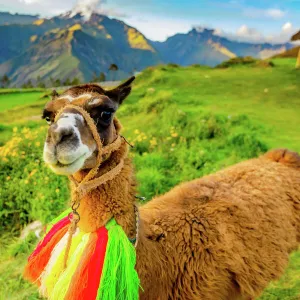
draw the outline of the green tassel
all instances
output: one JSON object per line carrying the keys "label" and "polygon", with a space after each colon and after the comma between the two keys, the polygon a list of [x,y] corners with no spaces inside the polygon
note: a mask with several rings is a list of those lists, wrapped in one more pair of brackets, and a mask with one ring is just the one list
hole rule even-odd
{"label": "green tassel", "polygon": [[137,300],[140,284],[138,275],[135,269],[136,257],[135,247],[131,244],[121,226],[118,225],[114,219],[111,219],[106,226],[108,233],[108,240],[105,257],[99,289],[98,288],[97,300]]}

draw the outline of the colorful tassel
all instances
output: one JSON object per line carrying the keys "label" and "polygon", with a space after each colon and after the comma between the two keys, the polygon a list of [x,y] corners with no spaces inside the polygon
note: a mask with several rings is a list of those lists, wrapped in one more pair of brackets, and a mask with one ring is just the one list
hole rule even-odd
{"label": "colorful tassel", "polygon": [[74,274],[73,279],[74,284],[70,288],[65,298],[67,300],[79,300],[83,299],[88,300],[95,300],[96,298],[105,257],[108,235],[106,228],[103,227],[97,230],[97,232],[92,234],[93,238],[95,238],[96,242],[93,249],[88,250],[86,256],[82,258],[82,266],[80,266],[79,270]]}
{"label": "colorful tassel", "polygon": [[128,239],[128,238],[120,225],[118,225],[114,219],[111,219],[106,226],[108,233],[108,242],[102,276],[97,296],[97,299],[102,300],[110,300],[114,299],[125,300],[129,299],[134,300],[138,299],[139,281],[138,275],[135,269],[136,257],[135,249]]}
{"label": "colorful tassel", "polygon": [[53,227],[45,237],[43,241],[38,245],[36,249],[29,258],[27,266],[25,268],[24,277],[34,283],[40,284],[39,277],[45,268],[50,258],[52,251],[56,245],[62,238],[66,233],[68,229],[67,225],[70,221],[63,219]]}
{"label": "colorful tassel", "polygon": [[95,233],[87,233],[81,232],[78,227],[73,236],[66,269],[64,266],[64,254],[66,250],[67,242],[69,234],[68,228],[70,223],[68,216],[70,209],[64,213],[52,223],[53,225],[46,235],[28,259],[28,263],[25,269],[24,276],[32,282],[40,286],[40,294],[44,297],[55,300],[79,300],[83,299],[88,300],[128,300],[138,300],[139,282],[138,273],[134,270],[136,259],[135,249],[128,239],[121,226],[119,226],[113,218],[105,227],[99,228]]}
{"label": "colorful tassel", "polygon": [[[72,280],[73,274],[74,274],[87,244],[89,239],[89,233],[85,234],[80,234],[80,232],[77,236],[73,237],[71,248],[69,253],[68,266],[61,275],[56,283],[54,288],[50,295],[49,299],[58,300],[65,299],[65,295],[68,293],[69,286],[73,284]],[[73,244],[73,240],[77,239],[78,237],[79,243],[76,241]]]}

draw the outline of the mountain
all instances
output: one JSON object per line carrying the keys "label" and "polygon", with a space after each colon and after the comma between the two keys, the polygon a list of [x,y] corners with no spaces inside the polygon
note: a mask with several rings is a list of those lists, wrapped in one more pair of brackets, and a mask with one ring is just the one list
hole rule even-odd
{"label": "mountain", "polygon": [[[82,81],[89,81],[101,72],[105,73],[109,80],[121,79],[148,66],[164,63],[176,63],[181,65],[200,64],[214,66],[230,58],[238,56],[252,56],[256,58],[265,58],[292,48],[290,44],[282,44],[278,45],[242,43],[234,41],[215,35],[213,30],[205,29],[193,29],[186,34],[177,34],[169,38],[164,42],[152,42],[136,29],[119,20],[95,13],[87,20],[79,13],[74,15],[70,12],[48,19],[36,19],[32,22],[19,24],[8,24],[0,26],[0,39],[6,42],[0,44],[0,75],[8,74],[12,86],[20,86],[29,80],[36,82],[37,78],[50,83],[50,79],[72,79],[76,77]],[[110,64],[116,64],[119,71],[109,71]]]}
{"label": "mountain", "polygon": [[140,32],[121,21],[97,14],[93,14],[89,20],[85,21],[81,15],[72,16],[64,15],[49,19],[39,19],[32,24],[22,25],[0,26],[0,38],[8,37],[5,45],[0,44],[0,74],[8,74],[13,84],[18,86],[29,80],[35,81],[38,76],[43,80],[49,80],[50,77],[64,79],[77,77],[82,81],[90,81],[94,74],[100,75],[100,72],[108,73],[109,66],[113,63],[117,65],[120,70],[114,74],[108,74],[114,80],[132,74],[135,70],[140,70],[150,65],[155,65],[161,62],[158,54],[148,41]]}
{"label": "mountain", "polygon": [[169,38],[164,42],[152,42],[152,45],[160,52],[162,60],[168,63],[169,62],[176,63],[182,65],[188,65],[197,63],[206,65],[213,66],[231,58],[239,56],[251,56],[255,58],[259,58],[264,59],[287,50],[292,47],[290,43],[274,45],[266,43],[261,44],[257,44],[233,41],[223,37],[214,34],[214,30],[209,29],[205,29],[198,30],[194,28],[186,34],[177,34]]}
{"label": "mountain", "polygon": [[12,14],[8,12],[0,12],[0,25],[19,24],[29,24],[33,22],[38,19],[38,16],[36,14],[35,16],[33,15],[16,14]]}

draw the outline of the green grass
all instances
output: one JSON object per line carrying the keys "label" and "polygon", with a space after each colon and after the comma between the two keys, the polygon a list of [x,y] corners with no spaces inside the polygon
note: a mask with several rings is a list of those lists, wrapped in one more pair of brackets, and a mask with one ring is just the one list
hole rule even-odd
{"label": "green grass", "polygon": [[27,105],[36,102],[39,97],[44,93],[40,91],[27,92],[23,93],[18,93],[14,92],[10,93],[4,93],[4,90],[0,95],[0,112],[2,112],[13,108],[19,106]]}
{"label": "green grass", "polygon": [[46,89],[42,88],[23,88],[25,89],[17,88],[0,88],[0,94],[10,94],[15,93],[20,94],[36,92],[42,92]]}
{"label": "green grass", "polygon": [[[300,72],[293,68],[294,60],[290,60],[288,67],[282,68],[283,67],[264,69],[246,67],[223,69],[211,69],[213,70],[194,68],[176,69],[172,70],[171,76],[167,76],[170,72],[157,69],[144,73],[143,78],[151,74],[149,80],[145,80],[148,88],[154,88],[155,92],[147,97],[156,97],[158,93],[165,90],[172,91],[172,98],[169,104],[175,104],[179,106],[181,110],[195,115],[201,111],[225,114],[232,117],[241,114],[246,114],[251,121],[263,124],[267,127],[268,131],[262,134],[263,139],[268,143],[270,147],[287,147],[295,150],[300,151],[300,136],[298,133],[300,114],[300,91],[299,87],[300,77]],[[130,97],[130,102],[135,105],[141,105],[145,97],[139,97],[138,92],[135,92],[135,97]],[[128,117],[132,123],[135,122],[135,118]],[[129,111],[131,107],[126,107]],[[149,122],[148,118],[145,122]]]}
{"label": "green grass", "polygon": [[[295,60],[290,59],[284,60],[275,59],[273,68],[262,68],[250,66],[237,66],[224,69],[214,69],[198,66],[179,68],[171,66],[161,66],[145,70],[137,79],[132,93],[119,110],[118,115],[124,127],[124,134],[135,147],[131,152],[134,160],[139,187],[139,193],[149,199],[168,190],[180,182],[203,176],[245,159],[256,156],[273,147],[289,148],[300,152],[299,126],[300,122],[300,71],[294,70]],[[39,219],[45,223],[62,210],[67,202],[69,194],[65,178],[55,175],[46,168],[42,162],[42,146],[47,127],[38,117],[47,99],[40,99],[36,93],[24,103],[20,100],[25,94],[14,94],[0,95],[0,143],[5,144],[0,151],[0,179],[3,183],[0,187],[0,237],[5,243],[0,249],[0,299],[39,299],[36,290],[22,280],[21,274],[26,258],[35,243],[34,238],[22,244],[14,238],[26,223]],[[290,264],[286,272],[279,281],[271,283],[262,296],[261,300],[274,299],[297,299],[300,295],[300,251],[290,255]]]}

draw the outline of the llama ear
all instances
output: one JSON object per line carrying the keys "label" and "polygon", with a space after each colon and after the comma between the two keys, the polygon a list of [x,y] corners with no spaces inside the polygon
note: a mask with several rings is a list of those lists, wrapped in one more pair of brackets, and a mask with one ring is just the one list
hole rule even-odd
{"label": "llama ear", "polygon": [[133,76],[123,83],[117,87],[111,90],[106,91],[105,94],[107,96],[118,103],[119,105],[122,104],[123,100],[130,94],[131,90],[131,83],[135,80],[135,76]]}
{"label": "llama ear", "polygon": [[56,99],[59,95],[56,90],[53,90],[50,95],[53,101],[54,99],[55,101],[55,97]]}

